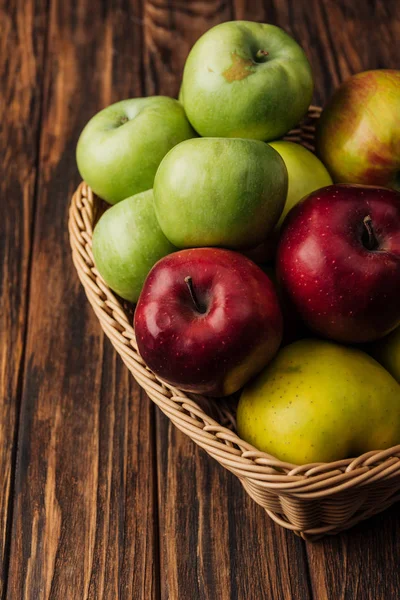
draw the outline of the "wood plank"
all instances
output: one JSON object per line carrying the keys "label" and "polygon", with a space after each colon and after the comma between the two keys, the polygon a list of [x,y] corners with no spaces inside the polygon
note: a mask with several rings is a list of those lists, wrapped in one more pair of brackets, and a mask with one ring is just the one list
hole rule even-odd
{"label": "wood plank", "polygon": [[[161,413],[157,412],[157,442],[160,536],[161,598],[178,600],[187,598],[229,600],[246,598],[246,600],[283,599],[298,597],[306,600],[309,596],[304,546],[301,540],[274,525],[267,517],[265,512],[248,497],[238,480],[215,462],[173,426]],[[153,93],[177,94],[184,62],[189,48],[204,31],[221,21],[233,18],[232,6],[224,2],[170,2],[159,0],[145,3],[147,86]]]}
{"label": "wood plank", "polygon": [[347,532],[308,545],[309,566],[314,597],[319,600],[395,600],[399,599],[400,579],[400,572],[398,568],[400,557],[399,539],[400,535],[400,517],[399,504]]}
{"label": "wood plank", "polygon": [[40,175],[31,282],[31,296],[19,443],[8,592],[8,599],[105,599],[158,598],[158,557],[153,426],[153,408],[139,390],[104,336],[78,282],[71,260],[67,230],[67,214],[69,198],[78,182],[74,151],[79,132],[90,116],[111,101],[143,93],[141,70],[142,27],[139,2],[116,1],[112,4],[53,0],[51,6],[42,143],[40,151]]}
{"label": "wood plank", "polygon": [[2,167],[0,190],[3,206],[0,230],[0,399],[0,597],[3,597],[8,559],[12,501],[12,489],[15,464],[17,427],[21,392],[22,371],[27,314],[28,288],[34,205],[34,193],[36,182],[40,115],[41,111],[41,82],[43,69],[47,13],[45,0],[0,0],[0,79],[1,83],[0,122],[0,163]]}

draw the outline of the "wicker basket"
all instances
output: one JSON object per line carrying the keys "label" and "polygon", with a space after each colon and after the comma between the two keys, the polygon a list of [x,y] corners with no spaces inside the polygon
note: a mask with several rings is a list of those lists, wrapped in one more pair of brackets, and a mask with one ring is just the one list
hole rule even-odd
{"label": "wicker basket", "polygon": [[[384,451],[369,452],[357,458],[328,463],[318,463],[298,466],[280,461],[269,455],[259,451],[239,438],[235,431],[235,403],[228,400],[215,401],[185,393],[162,382],[147,368],[138,353],[132,323],[133,307],[122,303],[107,286],[94,266],[91,247],[93,227],[102,204],[83,182],[74,194],[70,208],[69,229],[74,263],[88,298],[104,331],[137,381],[149,396],[174,424],[226,468],[237,476],[251,497],[264,508],[272,519],[282,526],[295,532],[305,539],[315,539],[325,534],[335,534],[383,510],[400,499],[400,445]],[[320,109],[311,106],[308,116],[300,126],[285,138],[300,143],[313,151],[315,123],[320,114]]]}

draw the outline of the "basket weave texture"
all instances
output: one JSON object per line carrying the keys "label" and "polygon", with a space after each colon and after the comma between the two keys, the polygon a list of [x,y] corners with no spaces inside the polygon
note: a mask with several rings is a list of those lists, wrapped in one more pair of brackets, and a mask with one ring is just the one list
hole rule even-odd
{"label": "basket weave texture", "polygon": [[[133,307],[121,301],[108,287],[95,268],[92,253],[92,232],[98,216],[102,209],[102,203],[85,183],[81,183],[70,202],[69,229],[73,260],[83,287],[105,333],[138,383],[143,387],[147,394],[175,425],[221,464],[237,476],[250,496],[263,507],[274,521],[304,538],[312,540],[327,534],[335,534],[383,510],[400,499],[400,445],[384,451],[371,451],[359,457],[330,463],[316,463],[299,466],[284,462],[256,449],[238,437],[235,431],[235,403],[228,400],[214,400],[186,393],[159,380],[147,367],[138,353],[133,326]],[[290,132],[285,139],[299,143],[313,151],[315,126],[321,110],[317,107],[310,107],[308,115],[298,128]]]}

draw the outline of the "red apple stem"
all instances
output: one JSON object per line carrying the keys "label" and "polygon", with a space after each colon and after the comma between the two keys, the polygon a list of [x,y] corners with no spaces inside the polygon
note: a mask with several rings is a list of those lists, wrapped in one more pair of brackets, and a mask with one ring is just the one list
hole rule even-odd
{"label": "red apple stem", "polygon": [[376,250],[379,245],[378,241],[375,234],[372,224],[372,220],[370,215],[368,215],[364,218],[363,223],[364,225],[368,235],[368,237],[365,244],[368,250]]}
{"label": "red apple stem", "polygon": [[197,312],[202,313],[204,313],[203,307],[201,305],[198,301],[194,288],[193,282],[191,276],[186,276],[184,280],[187,285],[192,301]]}

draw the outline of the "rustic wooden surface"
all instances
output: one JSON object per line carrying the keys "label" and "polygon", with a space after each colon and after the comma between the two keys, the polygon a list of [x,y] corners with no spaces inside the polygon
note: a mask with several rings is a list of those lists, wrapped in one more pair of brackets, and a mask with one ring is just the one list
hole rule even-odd
{"label": "rustic wooden surface", "polygon": [[0,597],[10,600],[126,600],[130,599],[213,600],[392,600],[400,598],[400,515],[398,506],[342,535],[309,544],[273,524],[243,491],[238,481],[170,425],[133,382],[102,333],[79,285],[71,263],[66,228],[68,198],[79,180],[73,153],[80,130],[94,112],[115,100],[131,96],[158,93],[177,95],[184,59],[192,43],[209,27],[223,20],[241,18],[271,22],[284,27],[300,41],[312,62],[316,81],[315,102],[323,103],[338,83],[352,73],[366,68],[399,67],[400,6],[397,0],[264,0],[105,0],[101,2],[53,0],[0,0],[0,138],[2,215],[0,221]]}

